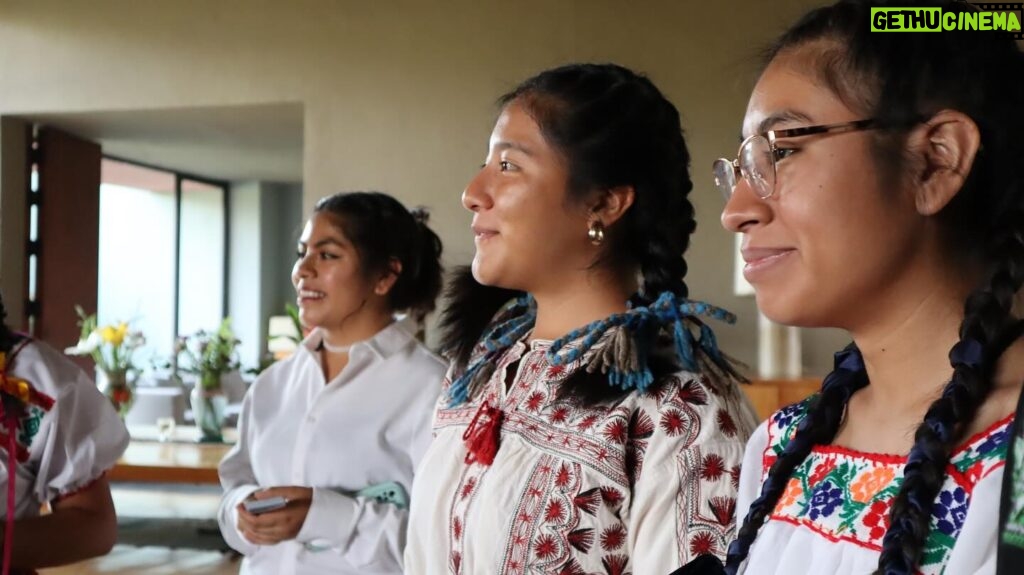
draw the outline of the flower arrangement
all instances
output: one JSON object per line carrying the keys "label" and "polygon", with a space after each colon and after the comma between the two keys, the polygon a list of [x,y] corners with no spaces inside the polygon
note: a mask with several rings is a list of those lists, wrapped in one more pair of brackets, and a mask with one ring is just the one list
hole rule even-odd
{"label": "flower arrangement", "polygon": [[183,355],[186,361],[178,363],[178,368],[182,371],[199,376],[199,384],[204,391],[215,391],[220,389],[220,380],[222,375],[238,368],[240,364],[237,351],[237,347],[240,342],[235,336],[231,328],[231,319],[228,317],[223,319],[216,332],[201,330],[188,337],[179,337],[175,346],[175,356]]}
{"label": "flower arrangement", "polygon": [[102,326],[98,324],[96,314],[86,314],[80,306],[74,306],[79,319],[78,325],[81,329],[80,338],[76,346],[64,349],[66,354],[77,356],[90,356],[106,380],[104,392],[111,401],[118,413],[123,417],[131,407],[134,377],[139,371],[132,361],[134,352],[146,342],[141,332],[131,329],[128,323],[123,321]]}

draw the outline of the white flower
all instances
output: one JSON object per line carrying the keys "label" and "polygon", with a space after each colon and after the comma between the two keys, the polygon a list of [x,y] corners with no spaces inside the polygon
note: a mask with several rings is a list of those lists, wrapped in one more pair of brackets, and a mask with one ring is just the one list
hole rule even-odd
{"label": "white flower", "polygon": [[94,330],[84,341],[80,339],[76,346],[67,348],[64,350],[65,354],[79,356],[92,354],[102,343],[102,337],[98,330]]}

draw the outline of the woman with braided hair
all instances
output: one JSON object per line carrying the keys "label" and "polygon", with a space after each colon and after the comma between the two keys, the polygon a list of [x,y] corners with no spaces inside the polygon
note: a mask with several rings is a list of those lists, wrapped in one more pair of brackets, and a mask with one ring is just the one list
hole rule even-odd
{"label": "woman with braided hair", "polygon": [[449,306],[443,317],[444,347],[453,359],[434,421],[435,439],[425,456],[414,487],[405,565],[408,574],[549,573],[660,573],[699,553],[723,554],[732,532],[739,462],[756,418],[736,385],[737,377],[704,321],[732,319],[725,311],[687,299],[685,251],[694,227],[687,153],[677,110],[647,78],[616,65],[571,65],[542,72],[503,97],[485,164],[464,190],[463,205],[472,212],[476,251],[471,268],[461,271],[449,290]]}
{"label": "woman with braided hair", "polygon": [[[995,32],[871,34],[870,7],[886,4],[843,1],[810,12],[776,42],[749,101],[738,160],[716,162],[715,175],[728,200],[721,219],[727,229],[743,234],[744,274],[756,289],[758,305],[769,318],[788,325],[845,328],[855,341],[838,355],[819,395],[775,413],[752,437],[742,467],[738,538],[730,547],[725,572],[755,574],[994,573],[1000,488],[1015,406],[1024,382],[1022,323],[1012,306],[1024,280],[1024,107],[1024,59],[1011,37]],[[975,10],[969,3],[898,1],[895,6],[940,6],[945,13]]]}

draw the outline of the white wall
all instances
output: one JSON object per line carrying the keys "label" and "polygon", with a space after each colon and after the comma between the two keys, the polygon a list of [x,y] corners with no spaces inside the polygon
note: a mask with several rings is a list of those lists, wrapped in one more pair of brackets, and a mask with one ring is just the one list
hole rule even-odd
{"label": "white wall", "polygon": [[[718,330],[723,347],[752,364],[756,356],[756,318],[752,299],[732,297],[732,239],[717,224],[722,202],[711,185],[710,164],[714,158],[735,153],[742,115],[753,79],[757,50],[815,1],[805,0],[715,2],[590,0],[522,0],[513,4],[488,0],[451,0],[446,2],[325,0],[154,0],[146,2],[127,0],[36,0],[0,3],[0,114],[296,102],[304,103],[304,213],[319,197],[338,190],[375,188],[392,193],[409,205],[424,204],[432,208],[432,224],[445,242],[447,264],[464,263],[471,257],[470,216],[459,206],[458,195],[481,160],[495,113],[493,99],[522,79],[546,67],[574,60],[613,61],[647,72],[680,108],[693,156],[699,228],[689,255],[691,293],[736,311],[742,319],[739,327]],[[806,360],[812,372],[827,372],[831,353],[844,342],[833,337],[807,344],[816,353]]]}

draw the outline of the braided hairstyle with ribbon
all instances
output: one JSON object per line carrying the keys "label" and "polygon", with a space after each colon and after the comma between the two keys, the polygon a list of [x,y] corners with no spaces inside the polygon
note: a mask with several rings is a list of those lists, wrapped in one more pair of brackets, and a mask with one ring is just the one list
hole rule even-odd
{"label": "braided hairstyle with ribbon", "polygon": [[[599,191],[632,185],[635,195],[633,205],[618,222],[609,227],[605,248],[593,266],[609,266],[617,270],[636,269],[642,279],[641,289],[629,302],[635,309],[653,305],[663,293],[683,299],[689,292],[683,279],[688,269],[683,256],[695,227],[694,209],[687,197],[692,187],[689,171],[689,157],[677,110],[648,78],[614,64],[574,64],[548,70],[530,78],[499,99],[502,109],[514,102],[523,106],[538,124],[546,140],[563,155],[569,168],[568,202],[581,202]],[[467,267],[458,271],[447,292],[449,304],[442,317],[442,347],[453,359],[456,379],[474,366],[478,373],[469,374],[474,381],[485,381],[493,368],[493,361],[469,366],[471,354],[480,341],[494,357],[532,328],[531,301],[524,293],[478,284]],[[577,370],[566,381],[559,393],[587,405],[613,400],[628,393],[628,388],[609,384],[606,374]],[[655,380],[677,367],[667,356],[654,354],[648,358]],[[459,403],[472,394],[473,389],[460,391],[452,403]]]}
{"label": "braided hairstyle with ribbon", "polygon": [[[963,260],[984,264],[983,279],[966,298],[958,342],[948,354],[954,371],[940,398],[931,404],[915,434],[901,487],[894,501],[877,571],[887,575],[915,573],[930,534],[933,503],[941,488],[951,454],[993,388],[993,375],[998,359],[1021,333],[1021,321],[1014,316],[1013,302],[1024,281],[1024,173],[1019,166],[1024,153],[1024,56],[1009,34],[994,32],[958,32],[891,34],[870,33],[870,9],[889,3],[845,1],[809,12],[769,49],[767,60],[814,43],[816,52],[814,74],[849,107],[890,126],[911,125],[946,108],[961,112],[977,123],[981,144],[962,189],[938,216],[948,232],[950,250]],[[836,356],[836,367],[792,439],[768,473],[759,497],[754,501],[729,551],[726,572],[735,573],[746,556],[758,530],[778,501],[793,470],[805,459],[814,445],[831,443],[838,430],[846,404],[853,392],[868,383],[859,351],[852,345]],[[900,131],[881,131],[877,143],[878,158],[901,169]],[[966,2],[922,2],[899,0],[893,6],[936,6],[953,13],[976,10]]]}
{"label": "braided hairstyle with ribbon", "polygon": [[378,192],[345,192],[322,198],[315,205],[314,212],[328,215],[358,251],[364,274],[381,273],[396,261],[402,268],[387,296],[391,310],[407,310],[419,320],[435,309],[436,300],[442,289],[443,266],[441,262],[442,244],[440,238],[427,226],[428,214],[422,207],[408,210],[392,196]]}

